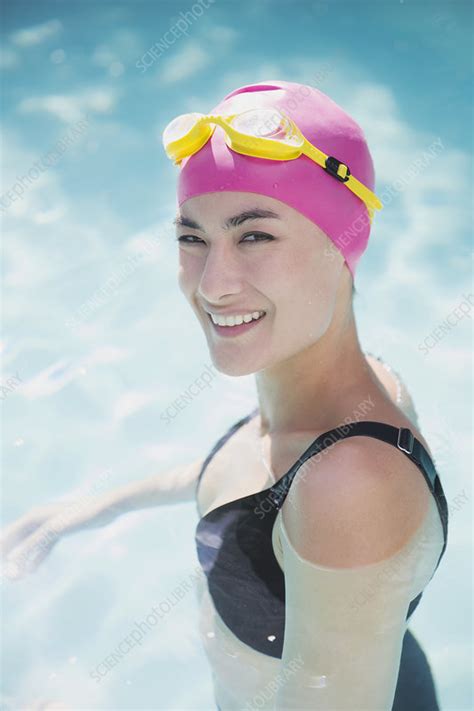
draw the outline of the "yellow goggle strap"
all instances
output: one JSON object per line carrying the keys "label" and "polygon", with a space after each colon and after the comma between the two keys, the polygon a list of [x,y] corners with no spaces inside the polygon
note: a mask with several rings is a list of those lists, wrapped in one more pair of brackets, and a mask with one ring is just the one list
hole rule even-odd
{"label": "yellow goggle strap", "polygon": [[341,182],[345,183],[366,205],[369,212],[369,216],[373,216],[374,209],[380,210],[383,206],[381,202],[374,193],[352,175],[348,166],[332,156],[328,156],[318,149],[305,139],[303,150],[304,154],[311,158],[316,162],[327,172]]}
{"label": "yellow goggle strap", "polygon": [[[175,164],[179,165],[183,158],[196,152],[208,141],[212,134],[216,125],[222,126],[231,142],[227,143],[232,150],[232,139],[238,139],[237,143],[242,143],[248,140],[249,146],[261,141],[268,146],[273,142],[277,148],[279,142],[257,137],[253,138],[236,130],[228,123],[235,115],[221,116],[208,115],[199,118],[188,134],[171,143],[167,147],[168,156],[173,157]],[[300,151],[315,162],[332,176],[344,184],[366,204],[370,221],[372,222],[375,209],[381,210],[383,205],[374,193],[352,175],[348,166],[332,156],[328,156],[308,141],[299,130],[295,127],[304,140]],[[252,151],[251,155],[259,156],[258,151]],[[264,157],[270,158],[269,150]]]}

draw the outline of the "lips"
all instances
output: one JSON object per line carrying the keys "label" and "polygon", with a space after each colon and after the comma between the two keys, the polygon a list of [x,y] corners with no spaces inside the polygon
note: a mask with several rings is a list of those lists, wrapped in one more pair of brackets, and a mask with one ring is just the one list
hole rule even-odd
{"label": "lips", "polygon": [[251,323],[251,322],[260,320],[267,313],[262,310],[254,309],[254,311],[250,311],[246,312],[243,311],[238,314],[215,314],[211,315],[211,314],[207,312],[210,320],[215,325],[220,325],[214,323],[213,318],[220,317],[228,317],[236,315],[244,314],[252,314],[257,312],[261,315],[257,318],[252,317],[251,321],[243,321],[242,324],[234,324],[233,326],[229,325],[221,326],[222,327],[233,327],[236,325],[242,325],[246,323]]}
{"label": "lips", "polygon": [[248,331],[256,327],[266,316],[266,311],[257,319],[253,319],[248,322],[243,322],[242,324],[231,326],[220,326],[212,321],[210,314],[208,314],[212,327],[215,332],[221,336],[237,336],[241,333]]}
{"label": "lips", "polygon": [[[213,317],[226,316],[242,316],[245,314],[253,314],[255,313],[264,314],[268,313],[262,309],[243,309],[240,311],[225,311],[213,312]],[[204,310],[210,316],[212,315],[205,308]]]}

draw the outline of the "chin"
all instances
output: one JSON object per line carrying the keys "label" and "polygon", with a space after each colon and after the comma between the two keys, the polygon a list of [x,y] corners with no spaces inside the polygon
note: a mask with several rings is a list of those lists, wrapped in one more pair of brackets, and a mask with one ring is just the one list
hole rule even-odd
{"label": "chin", "polygon": [[212,357],[212,349],[211,352],[211,359],[214,366],[219,372],[230,377],[240,377],[253,374],[257,372],[261,369],[261,366],[246,364],[242,358],[231,359],[229,358],[218,358]]}

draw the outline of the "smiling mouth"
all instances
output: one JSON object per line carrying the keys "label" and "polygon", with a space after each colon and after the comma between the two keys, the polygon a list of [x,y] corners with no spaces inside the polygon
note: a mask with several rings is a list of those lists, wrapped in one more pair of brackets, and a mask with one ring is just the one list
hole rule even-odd
{"label": "smiling mouth", "polygon": [[249,321],[243,321],[239,324],[230,325],[224,324],[226,325],[217,324],[214,322],[210,313],[206,312],[210,321],[214,327],[231,329],[252,324],[257,322],[263,319],[266,314],[266,311],[261,310],[259,318],[253,318]]}

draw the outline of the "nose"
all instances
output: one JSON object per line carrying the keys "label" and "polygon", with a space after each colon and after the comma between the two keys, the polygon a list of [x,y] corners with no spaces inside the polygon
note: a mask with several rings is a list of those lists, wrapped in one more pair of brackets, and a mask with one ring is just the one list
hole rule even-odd
{"label": "nose", "polygon": [[209,250],[199,282],[198,293],[204,301],[210,304],[218,305],[227,296],[231,296],[242,292],[245,282],[245,273],[243,261],[239,257],[237,250],[233,249],[231,245],[214,245]]}

